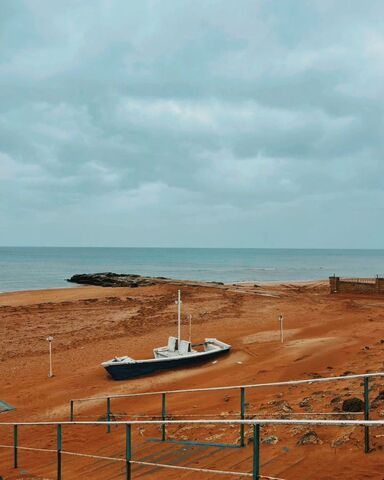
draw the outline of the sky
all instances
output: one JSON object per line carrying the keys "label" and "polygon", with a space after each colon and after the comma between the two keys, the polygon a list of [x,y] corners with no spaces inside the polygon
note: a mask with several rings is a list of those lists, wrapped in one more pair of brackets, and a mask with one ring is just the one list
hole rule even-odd
{"label": "sky", "polygon": [[125,246],[343,248],[382,248],[384,244],[384,2],[380,0],[229,0],[223,1],[201,0],[78,0],[0,0],[0,246]]}

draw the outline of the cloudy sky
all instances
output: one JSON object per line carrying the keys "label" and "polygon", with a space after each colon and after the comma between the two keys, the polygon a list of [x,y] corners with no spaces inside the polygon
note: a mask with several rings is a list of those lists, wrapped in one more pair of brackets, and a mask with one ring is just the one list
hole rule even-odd
{"label": "cloudy sky", "polygon": [[0,0],[0,245],[303,247],[357,247],[380,248],[384,246],[384,2],[380,0],[231,0],[221,1],[147,0],[38,1]]}

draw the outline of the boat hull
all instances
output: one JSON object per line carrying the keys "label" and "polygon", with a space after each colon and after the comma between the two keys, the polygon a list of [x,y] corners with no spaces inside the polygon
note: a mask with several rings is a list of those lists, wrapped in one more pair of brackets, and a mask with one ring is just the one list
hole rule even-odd
{"label": "boat hull", "polygon": [[118,364],[114,365],[113,363],[103,366],[114,380],[125,380],[141,376],[152,374],[160,371],[173,369],[191,367],[205,363],[213,360],[228,353],[231,348],[227,348],[199,355],[192,355],[184,357],[177,357],[164,360],[165,359],[159,359],[148,361],[138,361],[134,363]]}

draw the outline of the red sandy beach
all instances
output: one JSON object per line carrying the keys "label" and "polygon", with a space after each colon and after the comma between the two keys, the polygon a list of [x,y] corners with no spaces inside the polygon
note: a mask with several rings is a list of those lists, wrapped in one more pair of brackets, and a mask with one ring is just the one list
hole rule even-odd
{"label": "red sandy beach", "polygon": [[[384,331],[384,296],[331,295],[325,281],[268,285],[208,286],[185,285],[182,289],[184,314],[193,314],[193,341],[197,342],[206,337],[216,337],[233,346],[231,354],[213,363],[123,382],[113,382],[99,364],[116,355],[127,355],[137,358],[151,358],[153,347],[163,345],[176,329],[175,299],[178,286],[171,283],[134,289],[90,287],[8,293],[0,294],[0,374],[1,382],[0,399],[16,407],[15,411],[1,414],[1,422],[26,421],[69,420],[69,399],[148,391],[247,384],[383,371]],[[363,429],[358,427],[267,426],[262,428],[262,439],[277,438],[261,445],[261,474],[286,479],[384,479],[384,428],[371,428],[371,453],[364,454]],[[247,416],[276,418],[315,418],[314,413],[329,412],[338,413],[343,400],[353,397],[363,398],[361,380],[249,391],[247,398]],[[247,445],[242,449],[224,449],[149,442],[150,437],[159,436],[158,427],[135,427],[133,431],[133,459],[191,467],[250,472],[252,468],[252,450],[251,433],[246,427]],[[172,396],[167,413],[174,418],[238,418],[239,403],[237,391]],[[124,428],[115,426],[108,435],[105,427],[63,426],[63,450],[118,457],[124,455]],[[20,451],[18,470],[12,469],[12,450],[0,448],[0,475],[5,479],[55,479],[55,453]],[[124,463],[63,455],[63,479],[124,479]],[[169,427],[168,436],[175,439],[196,439],[230,443],[238,440],[238,427],[197,427]],[[159,416],[162,401],[158,396],[137,400],[122,399],[113,401],[112,410],[118,420],[134,415]],[[184,479],[244,478],[133,465],[133,478]],[[21,446],[55,449],[55,433],[52,427],[21,427],[18,440]],[[78,420],[98,420],[105,414],[105,402],[94,401],[75,405]],[[378,394],[384,390],[384,380],[371,380],[371,400],[377,399],[371,413],[372,419],[384,418],[384,402]],[[47,335],[54,335],[54,378],[48,379]],[[12,444],[12,428],[2,426],[0,430],[1,444]],[[281,313],[285,316],[285,344],[280,344],[277,317]],[[316,443],[297,445],[309,430],[315,431]]]}

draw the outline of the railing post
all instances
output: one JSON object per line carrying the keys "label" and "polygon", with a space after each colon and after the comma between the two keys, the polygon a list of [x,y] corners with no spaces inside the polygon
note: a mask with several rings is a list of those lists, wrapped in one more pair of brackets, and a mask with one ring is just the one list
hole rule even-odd
{"label": "railing post", "polygon": [[131,426],[130,424],[126,424],[126,480],[131,480],[131,461],[132,455],[131,436]]}
{"label": "railing post", "polygon": [[61,460],[62,442],[62,425],[58,423],[57,428],[57,480],[61,480],[62,476],[62,464]]}
{"label": "railing post", "polygon": [[14,467],[15,469],[18,468],[18,425],[14,425],[13,428],[13,432],[14,450]]}
{"label": "railing post", "polygon": [[70,403],[70,421],[73,422],[74,420],[74,400],[71,400]]}
{"label": "railing post", "polygon": [[259,480],[260,474],[260,425],[258,424],[254,424],[253,427],[253,480]]}
{"label": "railing post", "polygon": [[111,400],[109,396],[107,399],[107,404],[106,419],[108,423],[107,428],[107,433],[110,433],[111,431],[111,427],[109,421],[110,423],[111,415]]}
{"label": "railing post", "polygon": [[[245,419],[245,387],[240,387],[240,419],[243,420]],[[245,425],[241,423],[240,428],[240,447],[244,447],[245,445]]]}
{"label": "railing post", "polygon": [[[369,419],[370,408],[369,401],[369,377],[364,377],[364,418],[367,422]],[[365,453],[369,453],[370,449],[369,440],[369,426],[365,426],[364,429],[364,437],[365,449]]]}
{"label": "railing post", "polygon": [[[165,421],[166,419],[167,414],[166,411],[166,393],[162,393],[162,420]],[[161,427],[162,431],[162,441],[165,441],[166,439],[166,425],[164,422]]]}

